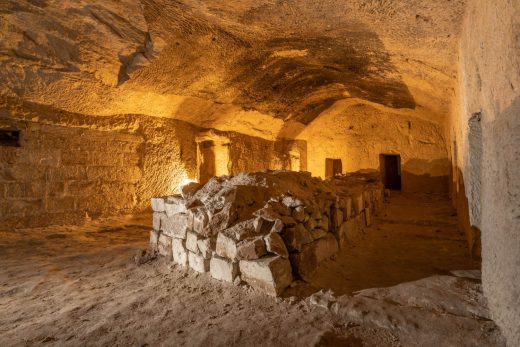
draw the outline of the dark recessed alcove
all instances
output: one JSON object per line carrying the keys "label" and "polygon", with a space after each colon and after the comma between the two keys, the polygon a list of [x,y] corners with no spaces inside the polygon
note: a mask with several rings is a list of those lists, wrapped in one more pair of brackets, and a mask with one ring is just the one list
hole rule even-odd
{"label": "dark recessed alcove", "polygon": [[16,147],[20,147],[20,130],[9,128],[7,129],[0,129],[0,146]]}

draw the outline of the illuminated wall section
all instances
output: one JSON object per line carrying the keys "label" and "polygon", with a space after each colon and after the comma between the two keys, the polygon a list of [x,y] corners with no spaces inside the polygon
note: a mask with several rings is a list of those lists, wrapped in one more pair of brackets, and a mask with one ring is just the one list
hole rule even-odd
{"label": "illuminated wall section", "polygon": [[431,122],[410,114],[403,114],[361,103],[353,104],[346,102],[339,102],[321,114],[300,133],[297,138],[307,142],[308,169],[316,176],[325,177],[327,159],[341,159],[343,173],[367,169],[380,170],[380,154],[399,154],[401,159],[402,183],[402,190],[412,192],[435,192],[448,193],[450,167],[441,126],[436,123]]}

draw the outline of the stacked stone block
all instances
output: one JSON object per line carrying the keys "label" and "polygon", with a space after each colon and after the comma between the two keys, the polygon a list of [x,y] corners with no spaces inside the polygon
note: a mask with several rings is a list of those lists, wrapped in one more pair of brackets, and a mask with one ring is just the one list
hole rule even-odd
{"label": "stacked stone block", "polygon": [[138,183],[142,176],[140,164],[144,149],[142,136],[115,131],[104,131],[42,124],[10,120],[0,120],[0,128],[5,124],[22,131],[20,147],[8,147],[0,146],[0,225],[5,229],[44,226],[58,224],[77,224],[83,222],[86,216],[95,217],[103,215],[125,214],[134,212],[138,193]]}
{"label": "stacked stone block", "polygon": [[[201,273],[208,272],[217,280],[238,284],[244,282],[271,295],[279,295],[297,278],[307,279],[316,271],[320,263],[334,256],[339,250],[355,240],[371,222],[371,215],[380,208],[383,198],[383,187],[379,182],[372,180],[368,182],[347,177],[327,181],[331,189],[324,191],[311,191],[311,196],[299,197],[290,191],[280,194],[280,189],[269,189],[253,183],[249,185],[228,185],[223,181],[212,180],[197,193],[156,198],[152,199],[153,219],[153,229],[150,236],[151,247],[161,255],[179,265]],[[295,175],[303,175],[303,181],[309,180],[308,187],[312,190],[312,178],[304,173],[290,173],[289,180]]]}

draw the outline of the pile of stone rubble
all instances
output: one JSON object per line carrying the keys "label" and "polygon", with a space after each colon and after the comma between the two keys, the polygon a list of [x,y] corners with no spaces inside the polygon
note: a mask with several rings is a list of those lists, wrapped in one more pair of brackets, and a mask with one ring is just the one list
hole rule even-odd
{"label": "pile of stone rubble", "polygon": [[215,177],[203,186],[193,184],[183,188],[183,194],[152,199],[153,227],[150,237],[151,249],[181,266],[188,266],[197,272],[210,272],[211,276],[218,280],[239,284],[244,282],[271,295],[279,295],[297,278],[305,279],[311,276],[321,262],[333,256],[344,246],[353,240],[371,220],[371,215],[379,209],[383,200],[384,190],[376,174],[357,173],[326,180],[311,177],[309,173],[284,171],[268,171],[257,173],[245,173],[232,177]]}

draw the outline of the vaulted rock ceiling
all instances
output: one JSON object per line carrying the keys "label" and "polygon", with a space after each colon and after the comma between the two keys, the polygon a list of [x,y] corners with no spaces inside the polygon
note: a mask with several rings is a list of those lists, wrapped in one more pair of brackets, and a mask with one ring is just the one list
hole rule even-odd
{"label": "vaulted rock ceiling", "polygon": [[352,98],[396,109],[413,109],[418,114],[440,123],[449,112],[456,81],[457,45],[464,6],[464,0],[270,0],[266,1],[250,0],[7,0],[0,3],[0,68],[1,93],[79,113],[102,115],[134,113],[168,117],[189,118],[194,122],[206,118],[230,117],[230,110],[246,110],[241,117],[253,117],[260,114],[307,124],[338,100]]}

